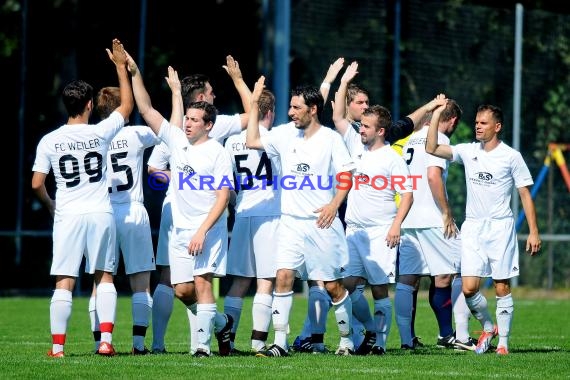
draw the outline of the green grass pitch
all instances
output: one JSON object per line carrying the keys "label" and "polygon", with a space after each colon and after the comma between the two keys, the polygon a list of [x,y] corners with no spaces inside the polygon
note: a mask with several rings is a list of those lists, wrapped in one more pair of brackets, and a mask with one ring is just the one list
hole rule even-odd
{"label": "green grass pitch", "polygon": [[[419,297],[416,324],[416,332],[427,347],[411,352],[400,352],[397,325],[393,321],[388,346],[388,354],[380,357],[337,357],[332,354],[295,354],[287,358],[257,358],[250,355],[196,359],[188,354],[189,335],[186,314],[183,305],[176,300],[173,314],[167,331],[166,346],[169,353],[165,355],[133,356],[129,354],[131,347],[131,306],[129,297],[119,297],[113,342],[120,355],[110,358],[94,355],[87,309],[88,297],[74,297],[72,314],[67,334],[66,357],[62,359],[47,358],[46,353],[51,347],[49,327],[49,298],[0,298],[0,379],[111,379],[115,378],[136,379],[305,379],[451,379],[479,379],[484,378],[507,379],[570,379],[570,297],[526,297],[515,292],[515,312],[510,341],[510,355],[502,357],[491,352],[483,355],[435,348],[437,331],[435,318],[423,293]],[[246,298],[236,340],[236,348],[248,351],[251,325],[251,298]],[[297,295],[292,309],[290,344],[300,331],[306,313],[306,299]],[[334,314],[330,312],[325,344],[333,352],[338,342],[338,333],[334,324]],[[495,309],[494,295],[486,293],[492,315]],[[481,330],[478,324],[472,317],[470,324],[470,331]],[[146,340],[148,347],[151,343],[152,331],[149,327]],[[217,345],[214,338],[213,351],[217,354]],[[221,311],[223,299],[219,299],[218,304]]]}

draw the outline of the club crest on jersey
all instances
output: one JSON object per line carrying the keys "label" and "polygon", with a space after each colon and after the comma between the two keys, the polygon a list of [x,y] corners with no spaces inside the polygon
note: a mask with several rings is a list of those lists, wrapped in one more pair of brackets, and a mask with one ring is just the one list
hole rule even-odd
{"label": "club crest on jersey", "polygon": [[194,173],[195,173],[195,170],[189,165],[184,165],[181,169],[182,172],[187,175]]}
{"label": "club crest on jersey", "polygon": [[299,164],[294,164],[292,169],[291,170],[292,173],[303,175],[310,175],[310,165],[306,163],[297,163]]}
{"label": "club crest on jersey", "polygon": [[485,172],[477,172],[476,175],[479,180],[486,181],[490,181],[493,179],[493,175],[491,173]]}

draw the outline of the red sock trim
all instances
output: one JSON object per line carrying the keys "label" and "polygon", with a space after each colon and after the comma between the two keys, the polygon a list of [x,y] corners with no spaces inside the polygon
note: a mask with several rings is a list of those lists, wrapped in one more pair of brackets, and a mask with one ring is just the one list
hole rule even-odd
{"label": "red sock trim", "polygon": [[103,322],[101,323],[100,324],[100,331],[103,333],[113,333],[114,323],[110,322]]}
{"label": "red sock trim", "polygon": [[65,343],[66,338],[66,334],[52,334],[52,343],[55,344],[64,345]]}

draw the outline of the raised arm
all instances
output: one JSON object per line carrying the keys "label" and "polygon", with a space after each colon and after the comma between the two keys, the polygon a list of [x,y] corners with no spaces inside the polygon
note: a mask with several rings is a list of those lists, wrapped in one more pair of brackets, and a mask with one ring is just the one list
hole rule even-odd
{"label": "raised arm", "polygon": [[181,83],[177,71],[170,66],[168,68],[168,75],[165,79],[168,85],[171,90],[172,105],[171,116],[169,121],[171,125],[178,126],[176,127],[182,128],[183,121],[184,115],[183,100],[181,92]]}
{"label": "raised arm", "polygon": [[450,146],[448,145],[439,144],[438,139],[438,132],[439,120],[442,112],[445,108],[447,101],[444,94],[439,94],[434,100],[436,107],[433,113],[427,135],[427,138],[425,148],[427,153],[432,154],[438,157],[444,158],[448,160],[452,158],[452,151]]}
{"label": "raised arm", "polygon": [[251,149],[263,150],[264,148],[261,139],[259,129],[259,105],[258,103],[262,92],[264,88],[265,77],[261,76],[255,84],[253,92],[251,96],[251,105],[249,113],[249,119],[247,127],[246,138],[246,146]]}
{"label": "raised arm", "polygon": [[128,120],[130,115],[133,110],[134,106],[133,94],[127,70],[127,54],[122,44],[118,39],[114,39],[112,45],[112,51],[106,49],[108,55],[110,59],[115,65],[117,71],[120,93],[120,105],[116,110],[122,115],[125,120]]}
{"label": "raised arm", "polygon": [[348,85],[358,73],[358,62],[352,62],[346,69],[340,81],[340,84],[335,96],[332,118],[336,129],[341,135],[345,134],[348,128],[351,128],[351,123],[346,117],[346,100]]}
{"label": "raised arm", "polygon": [[226,71],[231,78],[237,91],[239,95],[244,109],[244,113],[240,114],[242,129],[246,128],[248,123],[249,113],[251,105],[251,92],[244,80],[240,69],[239,64],[230,54],[226,58],[226,65],[222,66]]}
{"label": "raised arm", "polygon": [[331,64],[328,69],[324,79],[320,86],[320,91],[323,97],[325,106],[327,101],[330,91],[331,84],[333,83],[344,64],[344,58],[340,57]]}
{"label": "raised arm", "polygon": [[127,61],[128,69],[131,74],[132,80],[132,84],[134,96],[139,112],[149,127],[158,135],[162,121],[163,122],[164,118],[158,111],[153,108],[150,97],[144,85],[141,73],[140,72],[136,63],[131,56],[127,54]]}

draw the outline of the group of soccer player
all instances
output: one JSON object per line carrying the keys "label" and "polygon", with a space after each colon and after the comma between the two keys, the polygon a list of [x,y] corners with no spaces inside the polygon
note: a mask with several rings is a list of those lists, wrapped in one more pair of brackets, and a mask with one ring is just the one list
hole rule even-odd
{"label": "group of soccer player", "polygon": [[[72,293],[84,255],[87,273],[96,274],[89,309],[97,354],[115,356],[112,340],[117,298],[113,281],[121,254],[132,290],[133,354],[166,353],[165,335],[175,296],[187,306],[192,356],[210,357],[212,334],[217,338],[220,357],[239,351],[234,342],[245,298],[253,280],[257,281],[252,311],[251,350],[260,357],[289,356],[289,317],[293,303],[293,286],[297,277],[310,283],[306,324],[291,348],[295,351],[321,353],[328,351],[324,344],[328,309],[333,308],[340,337],[335,355],[384,355],[393,313],[388,286],[395,283],[394,310],[403,349],[412,351],[422,345],[414,332],[415,304],[420,277],[431,278],[429,301],[439,326],[438,347],[485,353],[498,334],[497,354],[509,354],[508,339],[514,309],[509,280],[519,274],[519,254],[513,215],[509,205],[513,186],[517,187],[530,229],[525,249],[533,256],[541,249],[533,201],[528,188],[534,182],[521,155],[499,139],[503,112],[494,105],[479,106],[475,123],[476,142],[449,146],[449,138],[460,122],[462,110],[442,93],[401,120],[393,121],[388,108],[369,104],[368,91],[352,83],[358,72],[358,62],[348,64],[332,103],[334,130],[319,121],[332,84],[344,66],[343,57],[331,63],[321,86],[298,86],[290,92],[289,123],[274,127],[275,99],[261,76],[251,92],[244,82],[238,63],[229,55],[224,66],[242,99],[244,114],[218,115],[209,78],[201,74],[180,78],[171,66],[166,79],[172,93],[172,112],[168,121],[153,107],[137,65],[117,39],[108,54],[117,71],[120,86],[103,88],[94,100],[93,87],[80,80],[65,87],[62,97],[68,113],[68,123],[43,137],[37,148],[32,188],[54,217],[52,274],[57,280],[50,308],[52,347],[47,355],[63,358],[67,327],[72,308]],[[156,269],[149,220],[142,196],[143,152],[154,145],[148,164],[150,176],[169,183],[162,210],[156,261],[161,279],[151,296],[150,273]],[[451,212],[445,185],[450,160],[464,164],[467,190],[466,219],[460,231]],[[303,187],[285,191],[272,180],[286,177],[348,183],[353,186]],[[231,274],[233,283],[225,296],[223,313],[217,310],[212,279]],[[494,278],[497,300],[495,323],[479,286],[486,277]],[[135,103],[147,126],[125,127]],[[467,328],[472,314],[484,329],[478,340],[471,338]],[[53,170],[57,188],[55,201],[50,197],[44,181]],[[398,186],[375,186],[374,178],[405,178]],[[227,220],[230,201],[235,207],[235,220],[229,240]],[[145,336],[152,316],[153,338],[151,349],[145,347]],[[373,314],[364,295],[367,284],[373,297]],[[102,120],[95,125],[88,122],[94,108]],[[274,332],[274,343],[267,342],[271,325]],[[400,145],[402,157],[393,148]]]}

